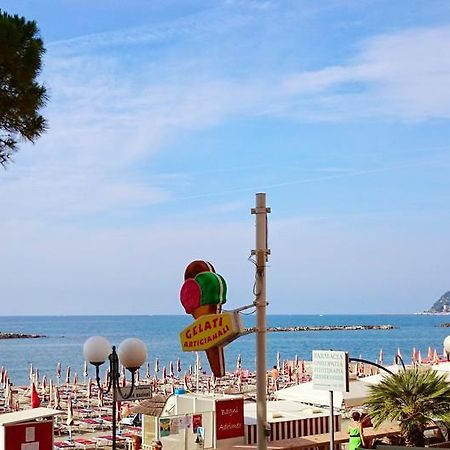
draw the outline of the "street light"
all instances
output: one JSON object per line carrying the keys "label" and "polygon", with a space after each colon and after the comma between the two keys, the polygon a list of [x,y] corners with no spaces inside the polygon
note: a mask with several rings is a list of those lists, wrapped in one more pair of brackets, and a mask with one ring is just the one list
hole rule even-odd
{"label": "street light", "polygon": [[445,352],[447,357],[447,361],[450,361],[450,336],[447,336],[444,340],[443,344]]}
{"label": "street light", "polygon": [[[85,341],[83,348],[84,358],[96,367],[96,380],[99,389],[105,394],[112,390],[112,450],[116,450],[116,411],[117,393],[118,391],[123,399],[129,399],[132,395],[135,384],[135,373],[139,368],[147,359],[147,349],[145,343],[136,338],[129,338],[123,341],[119,346],[116,353],[116,347],[111,345],[107,339],[101,336],[92,336]],[[120,377],[119,364],[119,360],[131,373],[131,387],[128,394],[124,394],[121,389],[119,381]],[[100,382],[99,368],[107,359],[109,359],[110,367],[110,377],[106,389],[102,389]]]}

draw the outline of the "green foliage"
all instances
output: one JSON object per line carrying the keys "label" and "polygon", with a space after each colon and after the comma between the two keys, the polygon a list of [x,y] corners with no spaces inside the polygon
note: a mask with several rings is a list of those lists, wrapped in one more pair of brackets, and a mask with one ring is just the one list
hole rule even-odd
{"label": "green foliage", "polygon": [[375,426],[379,426],[385,421],[398,421],[407,445],[423,446],[424,440],[423,432],[427,424],[438,419],[448,422],[450,421],[450,385],[446,380],[445,374],[440,375],[432,369],[422,370],[418,368],[412,368],[393,375],[387,376],[378,384],[370,387],[370,394],[369,399],[366,403],[369,409],[369,414]]}
{"label": "green foliage", "polygon": [[5,165],[17,148],[17,144],[19,140],[34,142],[46,129],[46,122],[43,116],[39,114],[39,109],[45,105],[47,99],[45,87],[35,80],[40,73],[42,56],[45,51],[42,40],[38,37],[38,29],[35,21],[28,21],[22,17],[10,15],[0,10],[0,164]]}

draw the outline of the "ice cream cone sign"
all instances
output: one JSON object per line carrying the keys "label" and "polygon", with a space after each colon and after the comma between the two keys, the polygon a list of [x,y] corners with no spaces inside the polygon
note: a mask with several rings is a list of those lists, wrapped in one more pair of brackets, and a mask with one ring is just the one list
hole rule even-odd
{"label": "ice cream cone sign", "polygon": [[240,332],[239,318],[237,314],[222,314],[222,305],[226,302],[227,286],[225,279],[217,273],[212,265],[205,261],[197,260],[190,263],[185,270],[185,280],[181,288],[180,301],[187,314],[191,314],[196,320],[179,334],[183,351],[194,351],[205,350],[212,371],[216,378],[225,376],[225,362],[223,350],[223,346],[235,338]]}

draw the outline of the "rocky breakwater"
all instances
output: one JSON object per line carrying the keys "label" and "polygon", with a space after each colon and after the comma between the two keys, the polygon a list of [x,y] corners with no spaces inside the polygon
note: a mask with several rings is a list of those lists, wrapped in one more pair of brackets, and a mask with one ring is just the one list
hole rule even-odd
{"label": "rocky breakwater", "polygon": [[[335,325],[313,326],[301,326],[279,327],[268,327],[267,330],[269,332],[295,332],[324,331],[349,331],[372,330],[390,330],[399,328],[389,324],[384,325]],[[244,334],[256,332],[256,327],[245,328]]]}
{"label": "rocky breakwater", "polygon": [[47,336],[42,335],[32,334],[28,334],[9,332],[0,332],[0,339],[20,339],[39,338],[43,338]]}

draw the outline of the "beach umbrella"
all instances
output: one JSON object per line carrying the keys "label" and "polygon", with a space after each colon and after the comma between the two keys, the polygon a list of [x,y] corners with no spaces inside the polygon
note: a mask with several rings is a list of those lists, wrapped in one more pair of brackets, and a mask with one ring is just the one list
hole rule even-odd
{"label": "beach umbrella", "polygon": [[40,406],[41,401],[36,389],[34,382],[33,382],[31,386],[31,408],[36,408]]}
{"label": "beach umbrella", "polygon": [[383,365],[384,361],[383,356],[383,351],[381,348],[379,352],[379,356],[378,360],[380,365]]}
{"label": "beach umbrella", "polygon": [[61,362],[58,362],[56,366],[56,375],[58,379],[61,378]]}
{"label": "beach umbrella", "polygon": [[73,413],[73,409],[72,400],[70,396],[68,397],[67,406],[67,418],[66,422],[67,426],[69,426],[73,425],[74,420]]}
{"label": "beach umbrella", "polygon": [[9,407],[10,398],[11,394],[11,387],[9,383],[8,383],[4,389],[4,394],[3,392],[4,399],[4,403],[6,407]]}
{"label": "beach umbrella", "polygon": [[298,368],[299,364],[298,356],[299,355],[295,354],[294,361],[294,368]]}
{"label": "beach umbrella", "polygon": [[186,372],[185,373],[183,377],[183,386],[185,390],[188,390],[188,376]]}
{"label": "beach umbrella", "polygon": [[174,376],[174,365],[172,361],[170,361],[169,370],[169,374],[172,379]]}
{"label": "beach umbrella", "polygon": [[92,379],[90,378],[89,377],[87,385],[87,389],[86,393],[87,399],[91,399],[92,395]]}
{"label": "beach umbrella", "polygon": [[49,396],[48,407],[51,407],[54,399],[53,398],[54,392],[54,388],[52,379],[50,379],[49,382]]}
{"label": "beach umbrella", "polygon": [[159,360],[160,359],[156,358],[155,363],[155,367],[154,369],[155,373],[159,373],[160,368],[159,367]]}
{"label": "beach umbrella", "polygon": [[306,372],[305,363],[303,359],[302,358],[301,365],[301,372],[303,376]]}
{"label": "beach umbrella", "polygon": [[417,361],[420,366],[422,363],[422,359],[421,352],[419,349],[418,354]]}
{"label": "beach umbrella", "polygon": [[428,362],[432,362],[433,356],[433,351],[430,345],[428,348],[427,359],[428,357]]}
{"label": "beach umbrella", "polygon": [[104,385],[107,386],[109,385],[110,375],[110,370],[108,367],[105,372],[105,374]]}
{"label": "beach umbrella", "polygon": [[66,384],[70,384],[70,379],[71,369],[69,365],[66,370],[66,375],[65,382]]}
{"label": "beach umbrella", "polygon": [[104,406],[104,396],[103,391],[104,390],[100,389],[98,391],[98,406],[99,408]]}
{"label": "beach umbrella", "polygon": [[158,391],[158,379],[156,375],[157,374],[155,374],[152,381],[152,388],[154,393]]}
{"label": "beach umbrella", "polygon": [[44,375],[42,379],[41,388],[41,392],[44,397],[45,400],[45,398],[47,383],[46,376]]}
{"label": "beach umbrella", "polygon": [[433,358],[433,362],[434,364],[438,364],[439,362],[439,357],[436,349],[434,349]]}
{"label": "beach umbrella", "polygon": [[188,370],[188,374],[191,375],[193,374],[193,369],[192,365],[189,365]]}
{"label": "beach umbrella", "polygon": [[60,396],[58,387],[56,385],[54,392],[54,401],[55,409],[61,410],[60,400]]}
{"label": "beach umbrella", "polygon": [[136,371],[136,381],[139,382],[141,378],[140,375],[140,369],[139,367]]}
{"label": "beach umbrella", "polygon": [[180,374],[182,370],[181,367],[181,362],[179,357],[178,356],[176,363],[176,368],[178,375]]}
{"label": "beach umbrella", "polygon": [[412,359],[411,359],[413,366],[416,362],[416,349],[417,348],[413,347],[412,354]]}
{"label": "beach umbrella", "polygon": [[164,366],[162,370],[162,380],[164,384],[167,382],[167,376],[166,367]]}
{"label": "beach umbrella", "polygon": [[85,359],[84,363],[83,372],[83,376],[85,380],[88,376],[88,363]]}
{"label": "beach umbrella", "polygon": [[39,385],[40,376],[40,372],[39,369],[35,369],[35,381],[36,385]]}
{"label": "beach umbrella", "polygon": [[399,347],[398,346],[396,355],[400,357],[401,359],[402,357],[402,355]]}
{"label": "beach umbrella", "polygon": [[280,352],[277,352],[276,355],[276,366],[279,371],[281,367],[280,362]]}
{"label": "beach umbrella", "polygon": [[242,361],[241,354],[238,354],[238,356],[236,362],[236,368],[238,371],[241,370],[242,366]]}
{"label": "beach umbrella", "polygon": [[30,363],[29,374],[29,378],[30,382],[33,382],[33,376],[34,374],[33,365],[34,364]]}
{"label": "beach umbrella", "polygon": [[150,365],[147,361],[146,370],[146,379],[149,380],[151,379],[150,370]]}

